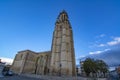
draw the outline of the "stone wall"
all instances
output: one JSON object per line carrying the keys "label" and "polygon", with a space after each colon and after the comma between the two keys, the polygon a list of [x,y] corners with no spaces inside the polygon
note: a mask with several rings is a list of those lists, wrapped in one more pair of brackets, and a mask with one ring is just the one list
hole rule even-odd
{"label": "stone wall", "polygon": [[18,52],[18,54],[16,54],[14,61],[11,68],[15,73],[19,74],[23,73],[34,74],[48,74],[49,70],[50,61],[50,57],[51,51],[37,53],[29,50],[26,50]]}
{"label": "stone wall", "polygon": [[35,65],[35,60],[37,55],[38,54],[34,52],[29,50],[26,50],[18,52],[18,54],[16,54],[14,61],[11,68],[14,72],[19,74],[22,73],[34,73]]}
{"label": "stone wall", "polygon": [[23,71],[21,72],[24,73],[35,73],[35,65],[36,61],[37,53],[29,51],[27,54],[25,62]]}
{"label": "stone wall", "polygon": [[51,51],[46,51],[48,52],[42,52],[38,53],[37,59],[36,62],[36,73],[34,74],[40,74],[44,75],[49,74],[49,69],[50,61],[50,57]]}
{"label": "stone wall", "polygon": [[74,45],[73,36],[72,29],[70,23],[68,19],[68,16],[66,12],[64,11],[62,12],[61,12],[57,19],[54,32],[53,34],[52,47],[51,60],[50,69],[50,73],[53,75],[71,76],[75,76],[76,74],[75,60]]}

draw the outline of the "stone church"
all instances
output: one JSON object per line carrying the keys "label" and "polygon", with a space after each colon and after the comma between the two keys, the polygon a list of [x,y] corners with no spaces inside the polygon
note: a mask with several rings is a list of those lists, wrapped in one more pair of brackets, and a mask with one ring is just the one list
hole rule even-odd
{"label": "stone church", "polygon": [[51,50],[52,51],[39,52],[35,52],[30,50],[26,50],[20,51],[16,54],[14,61],[11,68],[15,73],[22,74],[24,73],[29,74],[47,75],[58,75],[63,76],[61,75],[70,76],[75,76],[76,74],[76,70],[75,57],[74,48],[73,37],[72,28],[70,23],[68,19],[68,15],[67,15],[66,11],[63,10],[58,16],[58,17],[55,24],[55,29],[53,33],[52,43]]}

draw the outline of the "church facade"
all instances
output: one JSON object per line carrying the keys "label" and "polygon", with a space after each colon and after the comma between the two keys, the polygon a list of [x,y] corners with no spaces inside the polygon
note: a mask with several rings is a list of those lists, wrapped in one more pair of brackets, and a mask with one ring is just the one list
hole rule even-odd
{"label": "church facade", "polygon": [[16,55],[11,68],[14,72],[19,74],[26,73],[30,74],[47,75],[58,75],[63,76],[61,75],[70,76],[75,76],[76,74],[75,58],[74,45],[73,37],[72,28],[68,19],[68,16],[66,12],[64,11],[62,11],[59,15],[56,21],[55,25],[55,29],[53,33],[52,43],[51,50],[52,51],[38,52],[34,52],[30,50],[19,51]]}

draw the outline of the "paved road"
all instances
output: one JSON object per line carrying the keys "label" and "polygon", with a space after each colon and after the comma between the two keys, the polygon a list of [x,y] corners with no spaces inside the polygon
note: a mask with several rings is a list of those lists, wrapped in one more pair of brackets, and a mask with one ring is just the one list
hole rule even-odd
{"label": "paved road", "polygon": [[44,80],[42,79],[32,78],[20,76],[14,75],[16,76],[8,76],[0,78],[0,80]]}

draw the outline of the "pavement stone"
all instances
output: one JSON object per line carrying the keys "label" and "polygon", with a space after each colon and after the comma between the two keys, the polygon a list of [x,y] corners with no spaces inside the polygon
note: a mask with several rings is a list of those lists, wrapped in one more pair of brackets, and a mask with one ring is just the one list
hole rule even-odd
{"label": "pavement stone", "polygon": [[[0,80],[112,80],[110,79],[91,79],[80,77],[75,77],[77,78],[73,77],[64,77],[50,76],[36,75],[12,75],[14,76],[9,76],[1,77]],[[113,80],[114,80],[114,79],[113,78]]]}
{"label": "pavement stone", "polygon": [[44,80],[42,79],[34,78],[22,76],[16,75],[12,76],[9,76],[1,77],[0,80]]}

